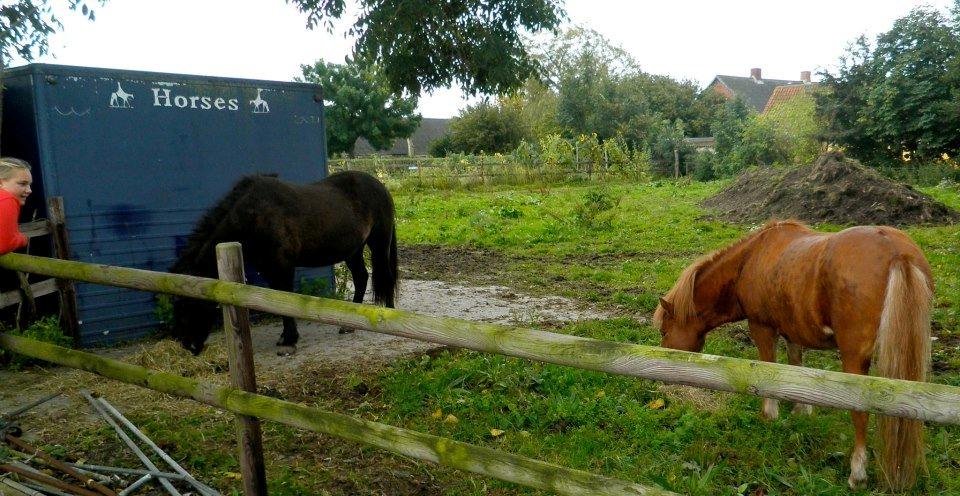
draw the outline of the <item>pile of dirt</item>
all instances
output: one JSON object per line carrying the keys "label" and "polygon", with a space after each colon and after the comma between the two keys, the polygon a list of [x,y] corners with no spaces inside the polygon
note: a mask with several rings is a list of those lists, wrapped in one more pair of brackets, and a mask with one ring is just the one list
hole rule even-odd
{"label": "pile of dirt", "polygon": [[949,224],[960,220],[960,213],[906,185],[891,181],[854,160],[845,158],[842,154],[832,152],[821,155],[813,165],[790,168],[759,168],[745,172],[732,184],[716,195],[702,202],[702,206],[714,211],[714,217],[733,222],[764,222],[770,219],[797,219],[811,223],[827,222],[838,224],[879,225]]}

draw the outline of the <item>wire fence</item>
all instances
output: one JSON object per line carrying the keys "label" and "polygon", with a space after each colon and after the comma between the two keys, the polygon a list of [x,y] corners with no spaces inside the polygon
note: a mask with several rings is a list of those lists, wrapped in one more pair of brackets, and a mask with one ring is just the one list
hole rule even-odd
{"label": "wire fence", "polygon": [[579,181],[604,181],[614,179],[641,179],[648,176],[648,166],[633,161],[591,160],[574,160],[559,162],[522,162],[507,156],[462,156],[441,158],[421,157],[379,157],[330,160],[328,166],[331,172],[350,170],[362,171],[374,175],[393,188],[427,188],[446,189],[467,188],[491,185],[549,184]]}

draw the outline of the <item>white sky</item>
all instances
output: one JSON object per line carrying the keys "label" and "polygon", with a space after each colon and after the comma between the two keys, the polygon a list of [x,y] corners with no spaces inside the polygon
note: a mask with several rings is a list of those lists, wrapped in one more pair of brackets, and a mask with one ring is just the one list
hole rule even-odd
{"label": "white sky", "polygon": [[[799,79],[800,70],[816,71],[834,65],[850,41],[863,33],[871,37],[890,28],[894,20],[907,14],[914,6],[928,4],[946,11],[953,0],[914,1],[910,0],[734,0],[727,2],[684,0],[566,0],[569,22],[596,30],[631,53],[647,72],[695,80],[703,87],[717,74],[748,76],[751,67],[760,67],[764,78]],[[300,74],[299,65],[319,59],[341,63],[353,43],[343,35],[348,22],[340,22],[332,35],[322,28],[310,31],[305,28],[306,17],[282,0],[112,0],[97,9],[97,21],[88,23],[69,11],[61,16],[66,30],[50,39],[51,54],[38,61],[60,64],[287,81]],[[463,99],[458,90],[441,90],[421,98],[420,111],[426,117],[451,117],[471,101]]]}

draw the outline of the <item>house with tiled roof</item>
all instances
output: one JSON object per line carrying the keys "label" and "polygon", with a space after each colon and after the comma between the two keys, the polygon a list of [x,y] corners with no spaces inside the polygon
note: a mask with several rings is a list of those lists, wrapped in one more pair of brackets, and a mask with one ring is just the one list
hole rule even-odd
{"label": "house with tiled roof", "polygon": [[759,113],[763,112],[771,98],[779,87],[796,87],[801,88],[810,84],[810,71],[801,71],[801,80],[763,79],[760,68],[752,68],[749,77],[718,75],[714,78],[707,88],[716,92],[731,100],[739,98],[751,109]]}
{"label": "house with tiled roof", "polygon": [[815,90],[820,87],[818,83],[808,82],[802,85],[789,85],[779,86],[776,88],[767,102],[762,112],[764,114],[776,112],[778,108],[797,97],[805,95],[812,95]]}
{"label": "house with tiled roof", "polygon": [[409,138],[395,139],[390,148],[383,150],[375,150],[365,139],[361,138],[357,141],[354,151],[354,156],[358,157],[371,155],[390,156],[420,156],[429,154],[429,147],[431,143],[445,134],[449,128],[451,119],[447,118],[422,118],[419,126]]}

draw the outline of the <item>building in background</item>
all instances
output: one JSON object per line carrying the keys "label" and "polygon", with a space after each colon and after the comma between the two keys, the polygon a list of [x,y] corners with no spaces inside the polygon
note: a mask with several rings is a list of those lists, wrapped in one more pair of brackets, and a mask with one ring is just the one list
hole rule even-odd
{"label": "building in background", "polygon": [[429,154],[429,147],[432,142],[446,134],[449,128],[451,119],[429,118],[423,118],[419,126],[409,138],[400,138],[395,140],[390,148],[383,150],[375,150],[365,139],[361,138],[357,141],[354,152],[355,157],[375,155],[386,156],[425,156]]}
{"label": "building in background", "polygon": [[718,75],[714,78],[707,88],[717,92],[730,100],[740,98],[751,109],[758,113],[763,113],[767,108],[768,104],[781,87],[785,89],[779,91],[780,95],[784,98],[791,94],[795,94],[803,88],[813,85],[810,71],[802,71],[800,80],[762,79],[761,68],[752,68],[749,77]]}

